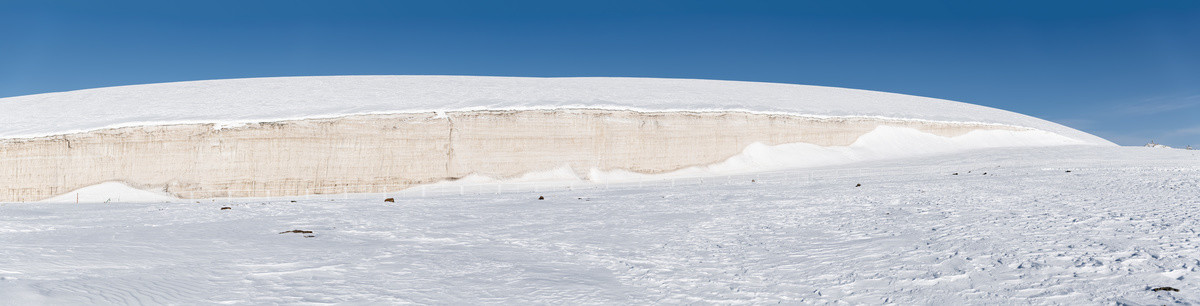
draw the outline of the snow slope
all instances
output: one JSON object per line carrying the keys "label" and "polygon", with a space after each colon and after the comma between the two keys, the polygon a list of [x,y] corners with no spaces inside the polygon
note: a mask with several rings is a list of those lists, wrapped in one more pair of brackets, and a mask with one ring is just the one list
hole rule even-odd
{"label": "snow slope", "polygon": [[58,203],[133,203],[164,202],[176,201],[178,199],[162,192],[157,192],[137,189],[120,182],[106,182],[78,189],[53,198],[47,199],[41,202]]}
{"label": "snow slope", "polygon": [[1007,147],[1026,147],[1078,145],[1080,141],[1043,131],[1024,131],[978,130],[954,137],[945,137],[919,131],[914,129],[881,126],[870,132],[861,136],[853,144],[843,147],[830,147],[801,143],[797,143],[769,146],[757,143],[746,148],[742,153],[717,164],[681,170],[671,174],[682,176],[704,176],[738,174],[787,169],[839,165],[860,162],[926,156],[981,149]]}
{"label": "snow slope", "polygon": [[[399,197],[396,203],[384,203],[381,196],[283,201],[251,201],[151,204],[0,204],[0,297],[9,304],[462,304],[882,304],[911,305],[1084,304],[1152,305],[1200,304],[1200,151],[1060,145],[1056,147],[986,149],[954,154],[765,173],[714,180],[547,191]],[[1179,292],[1150,290],[1168,285]],[[312,234],[279,233],[306,229]]]}
{"label": "snow slope", "polygon": [[1080,141],[1044,131],[1026,131],[980,130],[953,137],[945,137],[919,131],[914,129],[882,126],[861,136],[850,146],[822,146],[804,143],[795,143],[772,146],[756,143],[750,145],[741,153],[715,164],[687,168],[672,172],[657,174],[643,174],[620,170],[602,171],[594,168],[588,169],[586,178],[575,176],[576,171],[567,167],[544,172],[529,173],[522,177],[505,180],[499,180],[483,177],[471,177],[462,183],[470,185],[478,182],[519,183],[589,181],[601,183],[621,183],[678,178],[692,178],[735,175],[767,171],[851,164],[861,162],[928,156],[981,149],[1011,147],[1042,147],[1072,145],[1080,145]]}
{"label": "snow slope", "polygon": [[180,123],[214,123],[231,124],[289,119],[336,117],[343,115],[492,109],[543,109],[568,107],[657,111],[722,111],[727,110],[819,116],[867,116],[908,119],[994,123],[1035,128],[1094,144],[1113,145],[1101,138],[1041,119],[1002,110],[952,101],[862,90],[786,84],[706,80],[636,78],[543,78],[452,76],[331,76],[327,77],[290,77],[216,80],[125,86],[23,96],[0,99],[0,138],[20,138],[53,135],[112,127]]}

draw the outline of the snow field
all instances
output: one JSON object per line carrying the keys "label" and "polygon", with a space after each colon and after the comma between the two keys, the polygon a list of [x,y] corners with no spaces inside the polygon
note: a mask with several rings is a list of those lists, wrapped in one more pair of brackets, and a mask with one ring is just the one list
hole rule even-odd
{"label": "snow field", "polygon": [[[3,204],[0,208],[0,294],[14,303],[156,304],[169,303],[546,303],[674,303],[764,304],[768,303],[1023,304],[1200,303],[1200,154],[1188,151],[1071,146],[1046,148],[1010,148],[747,175],[695,185],[637,187],[631,183],[609,189],[399,197],[394,205],[374,196],[358,195],[349,199],[137,204]],[[1181,292],[1151,292],[1157,286],[1180,288]],[[281,231],[312,230],[312,237]]]}

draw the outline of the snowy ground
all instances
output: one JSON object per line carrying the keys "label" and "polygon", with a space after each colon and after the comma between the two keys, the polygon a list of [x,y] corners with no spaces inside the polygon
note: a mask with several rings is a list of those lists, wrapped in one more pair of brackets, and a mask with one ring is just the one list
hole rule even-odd
{"label": "snowy ground", "polygon": [[[1137,304],[1200,303],[1200,152],[1149,148],[1059,147],[994,150],[712,179],[703,184],[616,186],[604,189],[526,193],[408,196],[386,204],[377,195],[330,199],[148,204],[79,204],[11,203],[0,206],[0,297],[13,304],[380,303],[635,304],[656,303],[764,304],[769,303],[1021,304],[1026,303]],[[1162,285],[1178,288],[1179,292],[1151,292]],[[284,233],[296,229],[314,233]]]}

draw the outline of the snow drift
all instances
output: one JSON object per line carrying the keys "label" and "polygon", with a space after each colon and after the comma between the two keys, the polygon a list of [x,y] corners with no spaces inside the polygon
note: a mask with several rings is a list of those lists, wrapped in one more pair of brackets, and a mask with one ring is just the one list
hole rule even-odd
{"label": "snow drift", "polygon": [[120,182],[106,182],[99,184],[86,187],[68,192],[65,194],[44,200],[43,202],[54,203],[107,203],[112,202],[135,203],[162,202],[170,202],[178,199],[169,195],[159,192],[137,189]]}

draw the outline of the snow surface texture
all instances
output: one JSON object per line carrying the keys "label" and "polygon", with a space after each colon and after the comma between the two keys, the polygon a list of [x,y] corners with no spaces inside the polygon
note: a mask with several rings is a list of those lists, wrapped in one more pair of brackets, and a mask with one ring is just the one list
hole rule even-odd
{"label": "snow surface texture", "polygon": [[344,115],[479,110],[578,108],[617,109],[644,111],[741,111],[816,116],[864,116],[906,119],[991,123],[1035,128],[1095,144],[1113,145],[1101,138],[1041,119],[1002,110],[952,101],[897,94],[839,88],[771,83],[677,79],[627,78],[546,78],[447,76],[335,76],[331,77],[292,77],[216,80],[125,86],[33,95],[0,99],[0,138],[27,138],[126,126],[184,123],[210,123],[233,124],[294,119],[339,117]]}
{"label": "snow surface texture", "polygon": [[[1163,304],[1200,302],[1200,151],[1065,145],[1048,148],[1010,148],[738,176],[678,184],[618,185],[602,188],[517,193],[399,197],[391,204],[376,196],[288,201],[251,201],[154,204],[0,204],[0,295],[10,304],[271,304],[275,303],[580,304],[766,304],[770,303],[933,304]],[[1150,291],[1167,285],[1180,291]]]}

